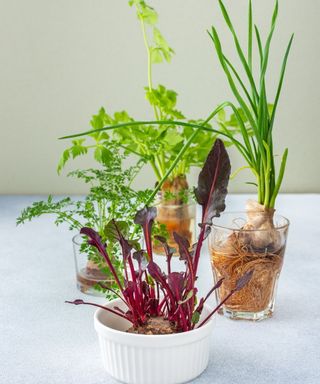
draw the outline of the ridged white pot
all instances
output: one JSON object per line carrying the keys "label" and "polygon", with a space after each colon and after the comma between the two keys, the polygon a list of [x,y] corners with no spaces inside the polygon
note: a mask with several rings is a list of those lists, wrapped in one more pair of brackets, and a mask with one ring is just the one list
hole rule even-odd
{"label": "ridged white pot", "polygon": [[[124,332],[132,325],[127,321],[99,308],[94,315],[94,325],[98,334],[103,363],[108,373],[119,381],[132,384],[170,384],[183,383],[192,380],[203,372],[208,365],[210,344],[210,336],[213,326],[213,320],[210,320],[200,328],[188,332],[171,335],[138,335]],[[125,305],[119,298],[108,303],[107,306],[112,307],[116,306],[125,310]],[[202,318],[208,315],[210,308],[205,306],[202,314]]]}

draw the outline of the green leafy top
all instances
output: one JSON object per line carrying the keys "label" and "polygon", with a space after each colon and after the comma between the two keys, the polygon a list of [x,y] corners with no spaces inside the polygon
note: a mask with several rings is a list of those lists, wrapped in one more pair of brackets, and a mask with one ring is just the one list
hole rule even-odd
{"label": "green leafy top", "polygon": [[[108,241],[108,249],[114,256],[114,263],[118,270],[122,269],[119,246],[109,230],[112,220],[117,220],[121,225],[121,229],[131,240],[135,247],[139,249],[139,241],[141,234],[138,227],[134,225],[133,218],[136,210],[144,206],[152,191],[136,191],[130,186],[135,176],[143,164],[141,160],[133,166],[123,169],[122,162],[124,158],[116,147],[109,148],[108,161],[101,159],[102,167],[98,169],[77,170],[70,172],[68,176],[78,179],[88,185],[90,189],[84,199],[77,200],[67,197],[58,199],[51,196],[45,201],[34,202],[31,206],[25,208],[17,219],[17,224],[22,224],[35,218],[49,214],[55,216],[55,225],[67,224],[70,230],[75,230],[79,232],[82,227],[89,227],[95,229],[104,241]],[[80,246],[80,250],[87,255],[88,259],[94,262],[105,275],[107,281],[111,275],[109,269],[99,254],[84,241]],[[167,236],[163,228],[159,226],[155,228],[155,233],[159,233],[163,236]],[[69,151],[71,156],[81,154],[84,150],[77,151],[73,148]],[[106,292],[108,298],[113,298],[112,294],[101,287],[96,287]],[[75,143],[75,147],[83,144]],[[102,141],[104,135],[100,135]]]}
{"label": "green leafy top", "polygon": [[23,210],[20,216],[17,220],[17,224],[21,224],[34,218],[46,214],[52,214],[56,215],[55,224],[68,223],[70,230],[79,230],[84,226],[88,226],[98,231],[102,238],[104,237],[105,227],[111,219],[123,218],[129,223],[134,213],[137,208],[144,205],[151,191],[135,191],[131,186],[132,181],[141,168],[143,164],[141,160],[136,164],[126,169],[122,168],[122,161],[124,156],[120,154],[117,148],[113,147],[109,154],[108,161],[99,169],[74,170],[67,175],[78,179],[89,185],[90,191],[83,200],[75,201],[69,197],[56,200],[50,195],[47,201],[34,202],[30,207]]}
{"label": "green leafy top", "polygon": [[[214,26],[209,33],[220,62],[234,96],[244,114],[236,113],[237,121],[241,129],[242,143],[238,148],[255,176],[258,190],[258,201],[266,207],[273,208],[283,179],[286,164],[288,149],[284,151],[278,175],[276,171],[273,149],[273,128],[287,62],[293,39],[292,34],[284,56],[277,90],[273,105],[268,104],[266,84],[266,74],[269,61],[270,47],[275,28],[278,15],[278,0],[276,0],[271,22],[270,30],[264,46],[263,46],[259,29],[253,22],[253,16],[251,0],[249,0],[248,23],[248,34],[247,55],[243,50],[232,22],[223,2],[219,0],[221,12],[233,38],[236,50],[245,74],[245,81],[234,66],[226,56],[217,31]],[[253,26],[259,53],[259,76],[258,81],[255,80],[253,64]],[[245,126],[245,122],[249,123],[252,134],[251,139]],[[236,111],[235,104],[226,101],[225,105]]]}
{"label": "green leafy top", "polygon": [[[156,87],[153,86],[152,75],[152,65],[164,61],[170,61],[174,52],[157,27],[158,16],[155,10],[144,1],[133,0],[128,3],[135,7],[140,24],[147,53],[147,59],[148,85],[145,89],[145,96],[154,113],[155,120],[149,124],[136,124],[135,119],[125,111],[117,112],[112,115],[107,112],[105,108],[101,108],[97,114],[93,116],[91,123],[92,129],[96,132],[89,132],[87,137],[93,139],[93,144],[87,142],[83,139],[72,141],[72,146],[65,150],[59,164],[59,172],[68,160],[77,156],[85,154],[92,148],[96,159],[101,162],[108,162],[109,150],[110,145],[116,145],[124,150],[125,155],[132,154],[137,156],[145,162],[150,164],[158,182],[162,180],[180,152],[185,146],[194,132],[196,124],[203,127],[201,134],[194,137],[191,144],[186,150],[178,165],[174,167],[170,176],[173,180],[176,176],[187,174],[191,167],[201,167],[213,142],[219,133],[208,122],[201,119],[195,120],[188,120],[185,116],[177,107],[177,93],[160,84]],[[222,110],[218,118],[218,123],[222,129],[234,134],[240,131],[234,114],[228,119]],[[190,123],[183,126],[169,123],[159,126],[158,121],[173,121],[180,120]],[[234,142],[225,138],[225,145],[230,145]],[[106,130],[102,129],[109,126]]]}
{"label": "green leafy top", "polygon": [[[144,42],[145,42],[149,57],[149,59],[152,64],[161,63],[165,61],[169,63],[175,51],[170,47],[168,43],[160,31],[156,26],[158,21],[158,15],[154,8],[148,5],[145,1],[137,0],[133,0],[129,1],[129,5],[135,7],[137,11],[137,16],[141,23],[142,29],[144,36]],[[146,25],[150,30],[148,35],[146,30]]]}

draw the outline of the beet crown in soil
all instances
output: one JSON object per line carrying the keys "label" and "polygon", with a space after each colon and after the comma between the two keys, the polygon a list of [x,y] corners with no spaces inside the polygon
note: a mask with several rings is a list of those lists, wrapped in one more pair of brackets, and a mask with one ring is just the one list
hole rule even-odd
{"label": "beet crown in soil", "polygon": [[146,324],[136,327],[131,327],[127,330],[127,334],[128,333],[147,335],[161,335],[178,333],[173,323],[171,323],[167,320],[166,320],[162,317],[150,317]]}

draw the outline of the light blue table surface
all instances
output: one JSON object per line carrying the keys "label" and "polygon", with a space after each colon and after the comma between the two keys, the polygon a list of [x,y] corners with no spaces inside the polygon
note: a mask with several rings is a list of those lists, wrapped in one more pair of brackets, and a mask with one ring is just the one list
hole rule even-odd
{"label": "light blue table surface", "polygon": [[[93,307],[76,307],[64,304],[64,300],[83,297],[75,288],[74,264],[71,241],[72,234],[64,227],[56,228],[51,217],[44,217],[20,227],[15,227],[15,219],[24,207],[37,200],[40,196],[1,196],[0,201],[0,365],[0,384],[112,384],[116,382],[102,369],[97,339],[93,326]],[[290,219],[291,225],[285,261],[279,284],[274,318],[259,323],[237,322],[218,316],[212,337],[210,362],[206,371],[192,383],[199,384],[263,383],[320,384],[320,195],[281,195],[278,200],[279,212]],[[213,283],[208,254],[205,250],[201,260],[199,275],[200,291],[204,293]],[[230,195],[227,201],[229,210],[243,210],[247,195]]]}

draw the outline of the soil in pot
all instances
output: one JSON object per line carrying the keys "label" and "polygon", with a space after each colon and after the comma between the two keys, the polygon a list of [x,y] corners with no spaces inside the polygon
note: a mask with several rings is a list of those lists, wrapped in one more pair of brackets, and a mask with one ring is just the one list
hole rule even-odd
{"label": "soil in pot", "polygon": [[167,320],[166,320],[162,317],[150,317],[146,324],[135,328],[133,327],[130,328],[126,331],[129,333],[147,335],[159,335],[172,334],[177,333],[175,326]]}

